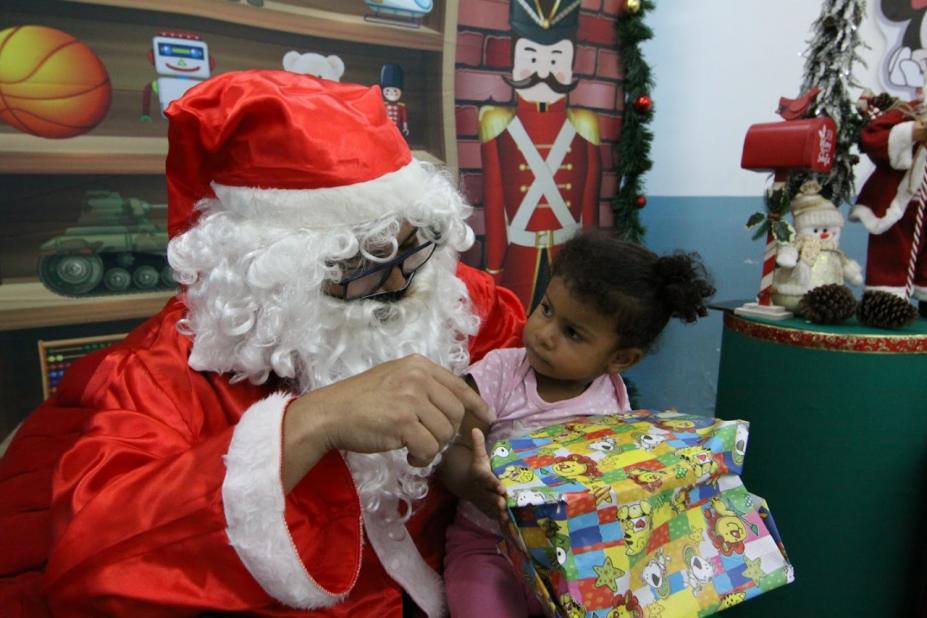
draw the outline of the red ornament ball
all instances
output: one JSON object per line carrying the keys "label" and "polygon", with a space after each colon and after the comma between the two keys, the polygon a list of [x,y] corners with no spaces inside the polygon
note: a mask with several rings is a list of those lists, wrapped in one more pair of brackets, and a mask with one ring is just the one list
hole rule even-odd
{"label": "red ornament ball", "polygon": [[653,104],[652,100],[649,96],[645,95],[641,95],[634,101],[633,105],[635,109],[639,112],[644,113],[649,113],[652,109]]}
{"label": "red ornament ball", "polygon": [[646,196],[642,195],[637,195],[634,200],[636,207],[641,208],[645,207],[647,203],[647,199]]}

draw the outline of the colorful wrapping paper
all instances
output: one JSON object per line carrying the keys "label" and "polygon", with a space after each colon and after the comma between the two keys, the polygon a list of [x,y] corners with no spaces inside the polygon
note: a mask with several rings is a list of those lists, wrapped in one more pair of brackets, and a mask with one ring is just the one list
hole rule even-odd
{"label": "colorful wrapping paper", "polygon": [[498,442],[492,447],[491,467],[507,488],[510,517],[504,550],[535,591],[550,616],[569,618],[679,618],[707,616],[793,581],[793,571],[765,502],[747,491],[740,478],[748,434],[748,422],[643,410],[630,413],[582,418],[542,429],[527,436]]}

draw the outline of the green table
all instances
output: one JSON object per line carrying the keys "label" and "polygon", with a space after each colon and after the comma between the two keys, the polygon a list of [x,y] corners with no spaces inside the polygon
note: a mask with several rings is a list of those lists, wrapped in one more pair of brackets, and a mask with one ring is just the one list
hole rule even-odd
{"label": "green table", "polygon": [[777,322],[725,313],[716,413],[719,418],[749,420],[751,428],[743,476],[747,489],[767,499],[795,570],[796,582],[723,613],[727,618],[789,618],[834,617],[910,618],[927,616],[923,593],[927,582],[927,374],[927,320],[921,319],[912,327],[897,331],[874,330],[855,323],[827,327],[793,319]]}

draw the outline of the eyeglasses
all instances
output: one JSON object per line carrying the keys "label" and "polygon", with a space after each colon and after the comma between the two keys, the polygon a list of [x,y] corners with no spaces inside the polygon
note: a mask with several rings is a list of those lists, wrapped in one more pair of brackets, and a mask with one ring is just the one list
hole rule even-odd
{"label": "eyeglasses", "polygon": [[[367,298],[383,294],[397,292],[404,290],[410,285],[415,274],[432,256],[436,248],[434,241],[426,241],[420,245],[401,254],[390,260],[341,279],[336,285],[339,289],[332,290],[331,294],[346,301]],[[405,279],[405,283],[401,288],[394,290],[381,290],[395,267],[399,267],[401,272]]]}

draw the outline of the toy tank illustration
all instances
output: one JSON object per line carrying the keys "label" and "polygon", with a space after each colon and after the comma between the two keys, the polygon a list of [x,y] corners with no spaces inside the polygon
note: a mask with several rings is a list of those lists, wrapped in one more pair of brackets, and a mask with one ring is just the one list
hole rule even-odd
{"label": "toy tank illustration", "polygon": [[175,285],[166,257],[167,235],[166,225],[152,223],[147,216],[154,210],[165,210],[167,205],[154,205],[137,198],[122,198],[118,193],[106,191],[87,191],[84,197],[84,209],[76,227],[72,227],[41,245],[38,267],[39,276],[44,285],[57,294],[75,297],[111,295],[125,293],[172,289]]}

